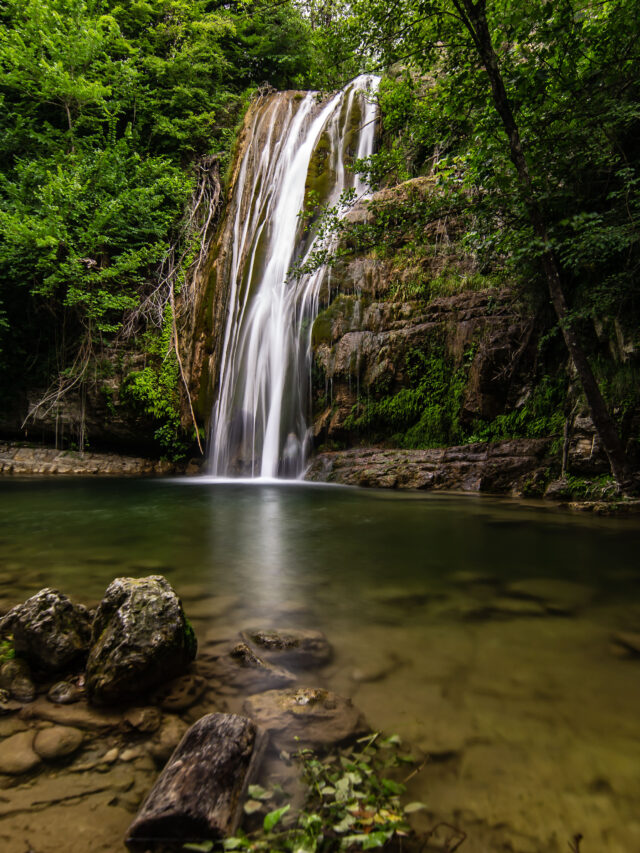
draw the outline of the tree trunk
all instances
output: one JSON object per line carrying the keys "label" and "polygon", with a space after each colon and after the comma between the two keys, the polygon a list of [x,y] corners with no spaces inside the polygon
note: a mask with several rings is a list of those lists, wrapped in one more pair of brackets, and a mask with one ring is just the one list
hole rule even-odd
{"label": "tree trunk", "polygon": [[584,392],[593,422],[608,458],[612,473],[619,486],[623,489],[630,487],[630,476],[625,453],[619,438],[615,424],[609,413],[584,350],[568,318],[568,309],[562,285],[558,264],[551,249],[547,228],[543,212],[535,196],[528,166],[523,150],[519,131],[508,98],[492,42],[485,11],[485,0],[453,0],[453,4],[472,38],[489,78],[494,105],[501,119],[509,140],[510,156],[515,167],[534,233],[544,247],[541,258],[551,300],[554,307],[565,342]]}
{"label": "tree trunk", "polygon": [[243,801],[247,787],[258,768],[266,741],[260,729],[248,719],[237,715],[216,713],[204,716],[188,730],[166,765],[130,827],[126,843],[131,851],[145,851],[158,845],[216,840],[235,831],[242,816]]}

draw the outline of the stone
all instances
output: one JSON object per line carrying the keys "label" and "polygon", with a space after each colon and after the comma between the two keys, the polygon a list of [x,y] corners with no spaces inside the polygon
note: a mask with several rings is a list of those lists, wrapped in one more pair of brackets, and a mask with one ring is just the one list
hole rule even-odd
{"label": "stone", "polygon": [[296,677],[293,673],[281,667],[272,664],[264,660],[253,652],[246,642],[240,642],[225,646],[216,653],[211,655],[211,673],[221,680],[226,687],[233,687],[249,692],[258,692],[270,688],[288,686],[296,682]]}
{"label": "stone", "polygon": [[84,606],[75,604],[66,596],[53,588],[44,588],[23,603],[16,606],[0,621],[0,635],[12,633],[15,652],[26,659],[32,667],[49,672],[66,669],[80,662],[88,652],[91,629],[91,620],[89,612]]}
{"label": "stone", "polygon": [[0,687],[8,691],[12,698],[21,703],[25,704],[33,701],[35,697],[36,691],[29,668],[25,661],[17,658],[5,662],[0,668]]}
{"label": "stone", "polygon": [[4,688],[0,688],[0,715],[10,714],[22,708],[23,704],[11,698],[10,692]]}
{"label": "stone", "polygon": [[34,702],[24,706],[20,712],[20,718],[24,720],[40,719],[59,724],[73,726],[85,730],[98,732],[120,727],[122,719],[119,714],[90,707],[83,699],[77,703],[69,705],[61,705],[55,704],[42,697],[38,697]]}
{"label": "stone", "polygon": [[269,655],[269,660],[276,660],[281,665],[295,669],[305,669],[323,666],[331,660],[333,652],[332,648],[325,635],[320,631],[308,629],[258,629],[242,632],[242,636],[246,642],[258,647],[261,654]]}
{"label": "stone", "polygon": [[34,731],[27,730],[13,735],[2,741],[0,752],[0,773],[11,775],[19,775],[29,772],[38,766],[42,761],[33,749]]}
{"label": "stone", "polygon": [[584,608],[593,600],[595,593],[594,588],[581,583],[552,578],[532,578],[510,583],[504,591],[505,595],[517,599],[527,599],[540,602],[548,612],[559,615],[570,615]]}
{"label": "stone", "polygon": [[640,657],[640,633],[624,632],[617,632],[613,634],[611,639],[614,653],[626,657]]}
{"label": "stone", "polygon": [[146,747],[149,753],[157,764],[162,765],[168,760],[182,738],[188,728],[188,724],[175,715],[168,715],[165,719],[162,726],[147,743]]}
{"label": "stone", "polygon": [[132,728],[142,732],[154,732],[159,728],[162,722],[162,713],[158,708],[151,706],[129,709],[123,716],[123,720]]}
{"label": "stone", "polygon": [[83,691],[73,681],[60,681],[51,686],[47,694],[47,698],[53,703],[65,705],[77,702],[83,697]]}
{"label": "stone", "polygon": [[243,816],[242,808],[246,790],[258,770],[262,756],[264,740],[262,733],[251,720],[236,715],[224,714],[210,714],[203,717],[189,728],[146,799],[128,831],[126,842],[130,850],[146,851],[157,842],[186,842],[219,839],[234,832]]}
{"label": "stone", "polygon": [[156,700],[165,711],[181,711],[192,707],[203,695],[207,687],[207,682],[203,677],[192,674],[187,674],[174,679],[170,684],[156,693]]}
{"label": "stone", "polygon": [[79,749],[83,741],[83,734],[78,728],[56,725],[38,731],[33,742],[33,750],[44,760],[53,761],[71,755]]}
{"label": "stone", "polygon": [[272,743],[277,750],[293,751],[303,747],[322,749],[346,742],[368,732],[369,728],[362,714],[349,699],[320,688],[296,688],[280,690],[272,690],[249,697],[244,702],[243,711],[269,733]]}
{"label": "stone", "polygon": [[197,646],[193,631],[187,622],[180,601],[168,582],[161,576],[151,576],[143,579],[119,578],[110,584],[95,616],[86,673],[86,688],[90,701],[99,704],[112,704],[130,700],[153,689],[184,672],[195,657]]}

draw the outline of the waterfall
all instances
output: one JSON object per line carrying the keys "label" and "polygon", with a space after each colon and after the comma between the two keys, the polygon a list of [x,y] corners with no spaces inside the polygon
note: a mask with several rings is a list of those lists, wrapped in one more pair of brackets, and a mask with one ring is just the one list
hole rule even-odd
{"label": "waterfall", "polygon": [[307,259],[314,248],[313,227],[306,230],[299,214],[313,189],[322,203],[337,206],[342,192],[353,187],[358,197],[366,196],[366,185],[348,168],[350,161],[373,153],[377,108],[369,94],[377,88],[379,78],[363,74],[325,102],[317,93],[282,92],[263,97],[253,109],[248,128],[249,140],[242,155],[232,195],[227,236],[232,242],[227,272],[228,306],[220,363],[219,390],[212,417],[210,469],[213,475],[241,475],[255,477],[297,477],[302,471],[310,443],[308,417],[311,370],[311,328],[318,311],[318,297],[325,270],[295,278],[287,277],[292,264]]}

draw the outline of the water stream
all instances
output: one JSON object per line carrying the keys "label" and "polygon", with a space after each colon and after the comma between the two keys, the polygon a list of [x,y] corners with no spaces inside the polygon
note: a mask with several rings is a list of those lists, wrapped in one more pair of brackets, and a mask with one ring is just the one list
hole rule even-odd
{"label": "water stream", "polygon": [[316,235],[313,226],[305,228],[299,213],[310,199],[346,211],[339,203],[343,192],[352,188],[359,199],[367,193],[362,181],[349,167],[352,161],[372,154],[375,136],[376,106],[371,97],[379,78],[363,74],[326,102],[315,93],[282,92],[263,98],[253,110],[245,147],[228,215],[233,219],[231,260],[229,271],[229,304],[220,367],[219,391],[212,418],[210,470],[213,475],[243,474],[253,477],[297,476],[302,472],[309,444],[308,419],[312,322],[317,314],[318,294],[324,270],[290,279],[289,270],[295,262],[305,260],[313,250]]}

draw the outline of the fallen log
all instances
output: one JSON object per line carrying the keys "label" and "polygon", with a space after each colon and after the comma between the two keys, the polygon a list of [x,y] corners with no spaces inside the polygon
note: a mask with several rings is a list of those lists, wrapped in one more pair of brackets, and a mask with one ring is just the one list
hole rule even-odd
{"label": "fallen log", "polygon": [[145,851],[157,845],[219,839],[234,832],[240,822],[245,794],[259,767],[266,741],[262,731],[249,719],[236,715],[216,713],[204,716],[188,729],[161,773],[129,829],[125,844],[132,851]]}

